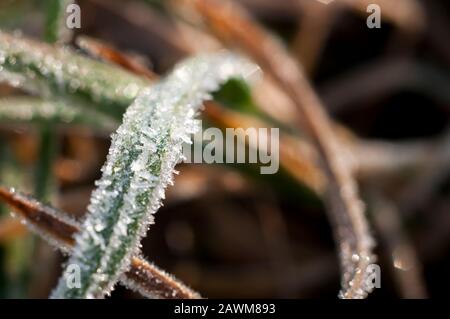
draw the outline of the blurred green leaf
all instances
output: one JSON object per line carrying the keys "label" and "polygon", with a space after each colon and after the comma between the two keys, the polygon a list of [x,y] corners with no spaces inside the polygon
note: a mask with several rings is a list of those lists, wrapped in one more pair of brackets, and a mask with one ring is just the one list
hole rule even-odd
{"label": "blurred green leaf", "polygon": [[0,98],[0,123],[10,124],[13,123],[21,123],[40,124],[50,122],[57,124],[79,125],[89,127],[98,130],[104,130],[108,132],[117,127],[117,121],[94,110],[85,110],[71,106],[67,106],[63,101],[43,100],[37,97],[20,96],[12,97]]}
{"label": "blurred green leaf", "polygon": [[149,82],[122,69],[81,55],[67,48],[48,45],[27,39],[0,32],[0,81],[4,81],[45,98],[60,99],[71,105],[75,104],[97,109],[120,120],[126,108],[143,88],[149,85]]}

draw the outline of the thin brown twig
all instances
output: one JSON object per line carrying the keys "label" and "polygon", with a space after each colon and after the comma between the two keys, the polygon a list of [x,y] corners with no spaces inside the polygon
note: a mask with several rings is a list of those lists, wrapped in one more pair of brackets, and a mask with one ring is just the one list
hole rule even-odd
{"label": "thin brown twig", "polygon": [[[125,7],[122,0],[88,0],[81,3],[92,7],[81,9],[85,12],[94,9],[96,13],[95,19],[104,20],[112,20],[115,22],[102,29],[102,38],[114,40],[117,45],[125,47],[129,47],[130,42],[134,43],[133,48],[140,52],[149,54],[156,59],[155,63],[157,68],[162,68],[166,69],[185,56],[189,49],[183,38],[181,38],[174,27],[172,22],[142,1],[128,1]],[[117,32],[124,33],[131,28],[133,32],[128,32],[126,37],[117,36]],[[94,20],[84,22],[85,24],[94,23]]]}
{"label": "thin brown twig", "polygon": [[135,73],[146,77],[150,79],[155,78],[155,74],[146,67],[139,62],[133,59],[129,56],[117,50],[113,50],[112,47],[98,40],[85,36],[79,36],[76,40],[77,46],[84,50],[88,51],[90,54],[98,58],[101,58],[111,62]]}
{"label": "thin brown twig", "polygon": [[314,71],[320,58],[326,44],[328,37],[332,31],[332,26],[335,20],[336,14],[336,10],[330,10],[332,6],[326,6],[319,2],[313,1],[310,1],[302,3],[303,8],[301,16],[299,20],[299,27],[294,39],[292,47],[293,51],[298,57],[307,73],[311,75]]}
{"label": "thin brown twig", "polygon": [[366,269],[373,259],[372,248],[372,240],[369,234],[367,219],[365,219],[363,205],[358,196],[357,188],[350,171],[349,167],[344,161],[341,148],[337,142],[328,117],[320,100],[306,78],[303,71],[293,58],[286,52],[284,48],[250,18],[243,9],[227,1],[197,0],[184,0],[172,2],[179,7],[186,6],[197,11],[220,40],[229,45],[236,45],[249,55],[270,75],[274,78],[296,105],[298,110],[298,123],[306,128],[318,152],[320,161],[328,180],[328,185],[325,196],[325,200],[329,207],[330,216],[336,226],[335,234],[339,247],[341,257],[342,277],[342,290],[340,296],[344,298],[352,298],[365,297],[368,290],[365,284],[366,274]]}
{"label": "thin brown twig", "polygon": [[[73,235],[80,229],[81,225],[67,214],[47,205],[43,205],[33,198],[2,187],[0,187],[0,199],[9,205],[26,221],[28,226],[49,242],[58,248],[66,251],[70,251],[74,244]],[[127,286],[139,292],[144,296],[152,298],[173,299],[200,299],[200,295],[173,277],[152,264],[139,257],[133,257],[131,261],[130,269],[124,274],[122,282]]]}

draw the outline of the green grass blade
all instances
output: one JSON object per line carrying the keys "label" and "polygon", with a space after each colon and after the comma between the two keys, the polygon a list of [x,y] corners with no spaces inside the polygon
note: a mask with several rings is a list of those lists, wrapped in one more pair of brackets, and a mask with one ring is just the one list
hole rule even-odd
{"label": "green grass blade", "polygon": [[65,42],[70,38],[71,32],[65,25],[66,21],[65,13],[67,6],[74,2],[71,0],[45,0],[46,10],[47,8],[47,14],[45,24],[45,40],[50,43]]}
{"label": "green grass blade", "polygon": [[25,96],[21,97],[12,97],[0,98],[0,123],[9,124],[21,124],[25,123],[38,124],[50,122],[57,124],[86,126],[98,130],[111,131],[118,126],[117,122],[111,118],[93,110],[85,110],[75,107],[66,105],[66,103],[60,101],[46,100],[39,98]]}
{"label": "green grass blade", "polygon": [[150,84],[147,81],[122,69],[81,55],[68,48],[48,45],[18,36],[8,34],[0,31],[0,81],[4,81],[21,88],[33,94],[41,96],[47,99],[59,99],[69,103],[97,109],[120,120],[124,111],[133,101],[141,90]]}

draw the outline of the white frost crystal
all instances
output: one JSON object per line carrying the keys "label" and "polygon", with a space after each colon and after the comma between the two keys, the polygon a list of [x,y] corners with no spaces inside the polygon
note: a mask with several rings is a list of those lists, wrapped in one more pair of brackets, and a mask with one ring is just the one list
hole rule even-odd
{"label": "white frost crystal", "polygon": [[77,264],[81,270],[81,287],[69,289],[63,274],[51,297],[56,298],[95,298],[102,297],[109,292],[130,263],[130,258],[138,253],[141,238],[153,222],[153,214],[160,208],[166,186],[171,183],[175,165],[182,159],[182,146],[198,128],[198,122],[194,118],[204,101],[211,98],[210,93],[219,89],[220,84],[233,77],[248,79],[256,73],[258,67],[230,53],[219,53],[189,59],[177,66],[171,74],[159,83],[143,91],[129,108],[124,116],[123,123],[112,137],[112,144],[105,164],[102,170],[104,176],[96,183],[97,188],[92,195],[86,219],[81,232],[76,235],[76,247],[67,265]]}

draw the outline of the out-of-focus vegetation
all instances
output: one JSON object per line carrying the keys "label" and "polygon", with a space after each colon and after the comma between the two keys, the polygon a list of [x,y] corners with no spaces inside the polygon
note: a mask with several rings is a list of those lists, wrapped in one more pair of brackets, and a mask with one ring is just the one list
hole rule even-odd
{"label": "out-of-focus vegetation", "polygon": [[[184,282],[205,297],[251,297],[278,298],[335,297],[340,288],[351,290],[348,282],[340,277],[346,262],[343,244],[356,251],[356,266],[364,267],[360,261],[371,253],[361,242],[370,233],[377,243],[374,252],[382,272],[381,289],[375,289],[370,298],[424,298],[444,295],[449,261],[450,200],[449,193],[450,140],[449,130],[450,90],[450,19],[447,0],[383,0],[337,0],[327,6],[316,0],[232,0],[235,6],[227,7],[226,1],[198,0],[176,0],[158,1],[80,0],[82,26],[58,39],[56,5],[69,1],[8,0],[0,2],[0,163],[0,185],[28,193],[44,203],[49,202],[74,219],[82,220],[110,145],[110,135],[119,126],[123,113],[143,88],[152,86],[180,60],[196,54],[228,49],[248,56],[261,66],[265,76],[253,88],[238,79],[227,82],[205,106],[202,117],[204,127],[280,127],[280,171],[273,175],[261,175],[256,164],[182,164],[152,227],[142,243],[142,255],[181,280],[176,287],[153,287],[147,276],[136,276],[138,268],[160,276],[162,271],[135,258],[124,283],[144,291],[145,296],[169,297],[172,291],[185,298],[199,297],[180,282]],[[27,225],[9,215],[10,207],[0,203],[0,297],[47,297],[55,286],[65,257],[29,231]],[[52,220],[51,227],[35,220],[34,225],[52,239],[73,247],[71,237],[80,227],[64,220]],[[50,219],[51,208],[22,197],[11,200],[11,193],[1,190],[0,197],[11,205],[32,205],[21,212],[29,222],[37,206],[41,222]],[[377,3],[381,7],[382,28],[370,30],[366,24],[369,3]],[[118,284],[111,298],[132,298],[140,295]],[[350,197],[343,190],[355,179],[360,190]],[[343,225],[351,225],[344,234],[338,230]]]}

